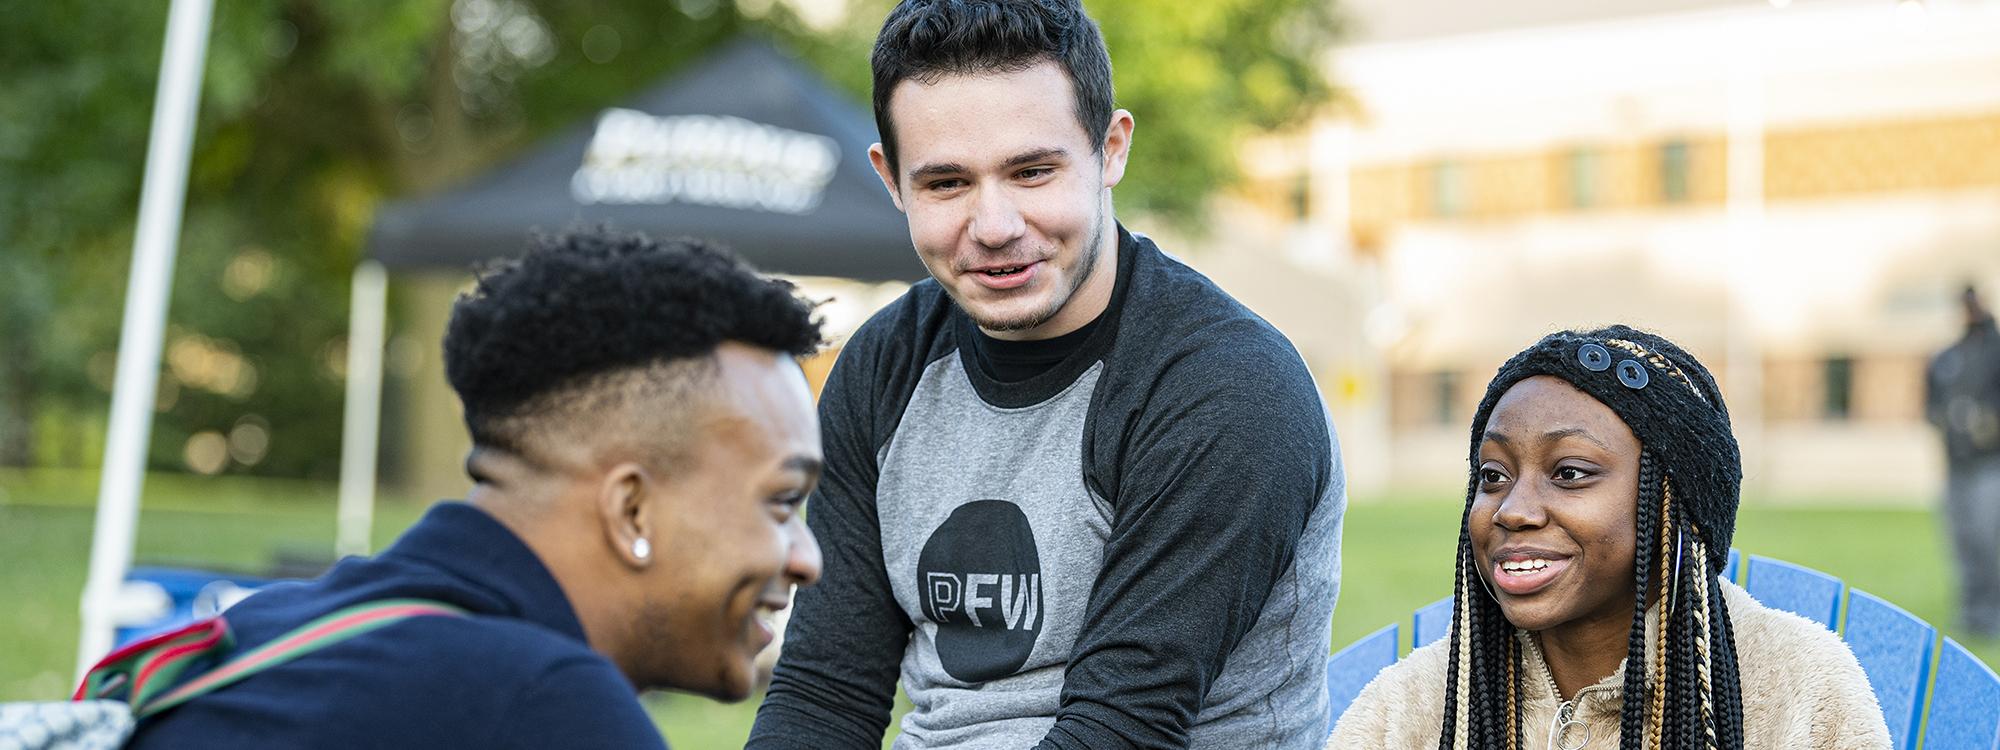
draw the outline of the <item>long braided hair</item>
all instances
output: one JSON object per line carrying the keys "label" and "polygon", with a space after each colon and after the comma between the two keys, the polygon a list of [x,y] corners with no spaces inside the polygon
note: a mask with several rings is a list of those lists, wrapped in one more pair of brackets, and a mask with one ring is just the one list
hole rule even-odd
{"label": "long braided hair", "polygon": [[[1480,750],[1525,748],[1520,717],[1524,649],[1500,607],[1483,586],[1471,543],[1470,510],[1478,488],[1479,449],[1492,410],[1502,395],[1521,380],[1538,375],[1556,376],[1611,408],[1637,436],[1641,446],[1636,513],[1633,616],[1625,665],[1619,748],[1738,750],[1743,747],[1742,707],[1733,633],[1718,577],[1725,568],[1739,501],[1742,462],[1714,376],[1684,350],[1663,338],[1624,326],[1551,334],[1506,362],[1490,383],[1472,421],[1470,472],[1457,552],[1441,750]],[[1658,642],[1648,654],[1645,613],[1656,584],[1661,608]]]}

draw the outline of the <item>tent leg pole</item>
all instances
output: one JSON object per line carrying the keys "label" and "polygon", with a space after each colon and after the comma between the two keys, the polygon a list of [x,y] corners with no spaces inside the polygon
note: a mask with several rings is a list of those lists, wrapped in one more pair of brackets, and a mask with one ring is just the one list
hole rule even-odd
{"label": "tent leg pole", "polygon": [[353,274],[346,372],[346,386],[339,485],[336,554],[341,556],[367,554],[371,549],[370,543],[376,476],[385,339],[386,271],[378,261],[364,260]]}
{"label": "tent leg pole", "polygon": [[156,400],[165,322],[186,195],[187,177],[213,6],[212,0],[173,0],[168,18],[123,317],[107,443],[101,475],[88,577],[80,601],[81,626],[77,663],[78,679],[111,648],[114,631],[113,611],[133,554],[139,503]]}

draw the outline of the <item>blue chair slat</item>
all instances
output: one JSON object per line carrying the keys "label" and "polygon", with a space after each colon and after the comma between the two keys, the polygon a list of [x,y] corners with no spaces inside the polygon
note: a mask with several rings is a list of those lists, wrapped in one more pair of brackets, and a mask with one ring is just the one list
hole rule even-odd
{"label": "blue chair slat", "polygon": [[1741,557],[1741,552],[1734,548],[1730,548],[1725,569],[1722,578],[1733,583],[1740,583]]}
{"label": "blue chair slat", "polygon": [[1848,602],[1844,639],[1859,661],[1882,708],[1895,750],[1908,750],[1915,745],[1933,648],[1938,636],[1934,627],[1894,605],[1861,590],[1852,590]]}
{"label": "blue chair slat", "polygon": [[1399,629],[1396,624],[1391,624],[1360,639],[1330,657],[1327,668],[1327,682],[1330,706],[1328,732],[1365,686],[1382,670],[1397,661]]}
{"label": "blue chair slat", "polygon": [[1423,607],[1415,612],[1413,620],[1413,648],[1421,647],[1449,635],[1453,613],[1453,601],[1450,596]]}
{"label": "blue chair slat", "polygon": [[1843,585],[1839,579],[1821,572],[1783,561],[1752,554],[1748,559],[1746,588],[1751,595],[1766,606],[1795,613],[1813,620],[1832,630],[1837,620]]}
{"label": "blue chair slat", "polygon": [[1992,750],[2000,745],[2000,713],[1994,710],[2000,703],[2000,677],[1952,639],[1945,637],[1936,670],[1936,675],[1922,747],[1926,750]]}

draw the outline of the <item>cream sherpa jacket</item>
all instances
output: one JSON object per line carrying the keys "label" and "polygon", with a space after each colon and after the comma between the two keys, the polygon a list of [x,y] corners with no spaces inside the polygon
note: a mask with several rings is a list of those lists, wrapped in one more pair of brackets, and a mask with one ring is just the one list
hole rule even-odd
{"label": "cream sherpa jacket", "polygon": [[[1724,601],[1730,612],[1737,647],[1745,730],[1744,737],[1747,750],[1885,750],[1891,747],[1885,722],[1865,675],[1852,653],[1836,635],[1808,619],[1762,606],[1739,587],[1724,582]],[[1340,719],[1327,746],[1329,750],[1430,749],[1439,746],[1449,639],[1442,639],[1416,650],[1375,677]],[[1587,727],[1587,750],[1618,747],[1623,664],[1616,672],[1575,695],[1574,718],[1585,726],[1571,729],[1566,744],[1573,749]],[[1550,725],[1560,706],[1547,667],[1533,638],[1522,633],[1527,649],[1522,726],[1526,750],[1547,750]],[[1656,613],[1648,613],[1648,643],[1655,643]]]}

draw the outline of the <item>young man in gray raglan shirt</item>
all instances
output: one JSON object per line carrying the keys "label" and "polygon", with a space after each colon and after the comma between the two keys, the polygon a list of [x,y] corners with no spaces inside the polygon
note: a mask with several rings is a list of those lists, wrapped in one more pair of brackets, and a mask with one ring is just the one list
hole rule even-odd
{"label": "young man in gray raglan shirt", "polygon": [[749,742],[750,748],[869,749],[880,745],[899,678],[915,708],[904,718],[897,748],[1308,748],[1323,744],[1328,724],[1324,667],[1339,573],[1338,547],[1346,494],[1333,430],[1309,373],[1288,340],[1200,275],[1117,223],[1110,198],[1130,155],[1134,118],[1113,108],[1109,61],[1096,26],[1074,0],[905,0],[890,13],[874,48],[875,112],[882,139],[869,156],[908,220],[915,248],[933,276],[876,315],[846,345],[820,403],[827,468],[807,517],[824,550],[823,583],[799,593],[778,667]]}

